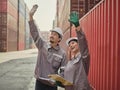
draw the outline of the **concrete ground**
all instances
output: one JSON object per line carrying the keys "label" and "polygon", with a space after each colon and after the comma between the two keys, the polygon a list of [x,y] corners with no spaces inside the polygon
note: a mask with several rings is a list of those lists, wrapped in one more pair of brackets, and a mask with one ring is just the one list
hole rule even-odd
{"label": "concrete ground", "polygon": [[[34,69],[36,62],[37,53],[37,49],[31,49],[27,50],[20,51],[6,52],[0,52],[0,90],[34,90],[35,84],[35,78],[33,77],[34,75]],[[58,87],[58,90],[65,90],[62,88]]]}

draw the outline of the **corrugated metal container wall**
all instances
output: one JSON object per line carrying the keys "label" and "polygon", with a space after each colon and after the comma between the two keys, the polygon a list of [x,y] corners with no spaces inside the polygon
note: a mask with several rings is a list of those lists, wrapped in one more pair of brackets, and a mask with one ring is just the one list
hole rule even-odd
{"label": "corrugated metal container wall", "polygon": [[64,33],[69,27],[70,26],[68,21],[69,20],[65,19],[69,17],[70,9],[70,1],[60,0],[62,1],[58,0],[58,18],[59,16],[58,22],[59,22],[58,26],[61,27],[61,30],[62,28]]}
{"label": "corrugated metal container wall", "polygon": [[29,14],[29,10],[26,5],[26,17],[25,20],[26,20],[25,24],[26,22],[25,27],[25,49],[29,49],[30,47],[30,31],[28,22],[29,20],[29,16],[28,12]]}
{"label": "corrugated metal container wall", "polygon": [[[105,0],[103,1],[102,1],[98,4],[90,11],[80,20],[81,25],[85,32],[88,40],[89,50],[90,48],[91,60],[90,67],[89,78],[91,85],[97,90],[120,90],[120,76],[119,78],[120,72],[120,46],[120,24],[120,12],[119,7],[120,9],[120,0]],[[74,32],[73,32],[74,34],[76,33]]]}
{"label": "corrugated metal container wall", "polygon": [[81,18],[85,13],[86,12],[84,6],[85,8],[85,0],[70,0],[71,2],[70,1],[71,5],[70,6],[71,10],[69,11],[75,11],[79,12],[79,17]]}
{"label": "corrugated metal container wall", "polygon": [[25,44],[25,23],[24,20],[25,22],[23,15],[22,17],[21,13],[19,13],[19,39],[18,46],[18,50],[24,50]]}
{"label": "corrugated metal container wall", "polygon": [[8,1],[7,8],[7,12],[16,19],[18,19],[18,0],[8,0],[7,3]]}
{"label": "corrugated metal container wall", "polygon": [[[118,29],[118,33],[119,35],[116,37],[118,37],[117,42],[118,40],[118,46],[120,46],[120,21],[120,17],[117,19],[116,20],[116,22],[119,22],[117,23],[116,24],[116,29]],[[117,16],[116,19],[118,16],[120,16],[120,10],[118,13],[118,11],[120,7],[120,0],[117,0],[116,3],[119,3],[115,6],[119,8],[115,8],[117,9],[116,12],[117,13],[116,16]],[[120,56],[119,57],[120,54],[120,48],[118,48],[117,52],[117,56],[119,56],[118,58],[117,65],[118,66],[120,66]],[[117,69],[118,74],[117,72],[118,77],[117,80],[118,78],[117,85],[119,85],[120,85],[120,76],[119,78],[120,73],[120,69]],[[119,87],[120,87],[120,86],[119,86]]]}
{"label": "corrugated metal container wall", "polygon": [[0,12],[7,12],[7,0],[0,0]]}
{"label": "corrugated metal container wall", "polygon": [[19,0],[19,6],[18,4],[19,8],[19,16],[18,14],[19,18],[19,35],[18,46],[18,50],[24,50],[25,46],[25,15],[26,17],[25,12],[25,4],[23,0]]}
{"label": "corrugated metal container wall", "polygon": [[7,4],[8,2],[7,8],[8,6],[7,11],[8,11],[7,16],[7,24],[8,34],[7,32],[8,36],[8,44],[7,48],[8,46],[8,51],[16,51],[17,49],[17,30],[18,30],[17,26],[18,18],[17,20],[18,13],[17,9],[18,10],[17,6],[18,6],[17,0],[11,1],[12,0],[8,0]]}
{"label": "corrugated metal container wall", "polygon": [[61,18],[64,5],[65,0],[60,0],[62,1],[58,0],[57,1],[57,23],[58,21],[57,25],[59,26],[61,22],[60,23]]}
{"label": "corrugated metal container wall", "polygon": [[[60,27],[63,31],[64,35],[62,40],[60,44],[61,44],[62,47],[66,50],[67,49],[66,45],[65,41],[66,43],[66,39],[70,37],[70,22],[69,24],[68,19],[70,11],[70,0],[57,0],[57,3],[58,7],[57,5],[58,9],[57,7],[58,11],[57,9],[58,16],[56,17],[59,17],[58,22],[58,27]],[[66,20],[66,18],[67,18],[67,19]]]}
{"label": "corrugated metal container wall", "polygon": [[18,0],[7,0],[17,9],[18,9]]}
{"label": "corrugated metal container wall", "polygon": [[7,13],[3,12],[0,12],[0,52],[6,52],[7,50]]}
{"label": "corrugated metal container wall", "polygon": [[0,52],[6,52],[7,50],[7,1],[5,0],[0,0]]}

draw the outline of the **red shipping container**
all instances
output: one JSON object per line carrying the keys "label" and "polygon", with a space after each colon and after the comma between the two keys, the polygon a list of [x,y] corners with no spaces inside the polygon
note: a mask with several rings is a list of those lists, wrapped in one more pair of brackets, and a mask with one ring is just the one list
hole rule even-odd
{"label": "red shipping container", "polygon": [[[120,46],[119,48],[120,42],[120,27],[119,23],[120,17],[119,18],[120,12],[119,8],[120,6],[120,1],[118,0],[103,0],[98,4],[91,10],[82,18],[80,20],[81,25],[87,37],[90,51],[91,57],[90,71],[89,76],[89,80],[92,86],[97,90],[120,90],[120,78],[119,76],[120,72],[119,67],[120,69],[120,60],[119,62],[120,56]],[[75,31],[74,33],[72,29],[72,35],[75,35]]]}
{"label": "red shipping container", "polygon": [[[18,9],[18,0],[6,0],[14,6],[12,7],[16,7],[14,8]],[[22,0],[22,1],[23,1],[24,0]]]}
{"label": "red shipping container", "polygon": [[6,1],[2,1],[0,0],[0,12],[7,12],[7,1],[5,0]]}
{"label": "red shipping container", "polygon": [[12,3],[8,1],[8,3],[7,8],[8,6],[7,10],[9,14],[13,16],[17,21],[18,18],[18,8],[15,7],[15,5],[14,7]]}
{"label": "red shipping container", "polygon": [[18,35],[19,33],[18,37],[19,35],[18,40],[18,50],[24,50],[25,46],[25,17],[23,17],[23,16],[20,12],[19,14],[19,30]]}
{"label": "red shipping container", "polygon": [[[7,31],[8,41],[8,46],[7,44],[8,51],[17,51],[17,19],[12,16],[13,15],[8,14],[7,17],[8,21],[7,22],[7,27],[8,33]],[[12,24],[11,25],[11,23],[12,23]]]}

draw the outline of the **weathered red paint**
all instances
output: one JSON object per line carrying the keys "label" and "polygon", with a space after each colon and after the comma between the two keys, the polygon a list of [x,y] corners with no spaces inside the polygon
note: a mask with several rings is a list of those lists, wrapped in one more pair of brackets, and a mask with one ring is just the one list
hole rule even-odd
{"label": "weathered red paint", "polygon": [[[120,76],[119,78],[120,70],[120,46],[119,48],[120,44],[120,9],[119,11],[120,5],[120,1],[118,0],[106,0],[102,1],[98,4],[84,16],[80,19],[80,23],[82,27],[83,28],[88,40],[89,49],[90,49],[91,58],[90,67],[89,80],[92,86],[97,90],[120,90]],[[72,36],[76,35],[75,34],[75,33],[72,28]]]}
{"label": "weathered red paint", "polygon": [[[120,4],[120,0],[117,0],[116,3],[116,14],[117,18],[116,16],[116,20],[117,24],[116,22],[116,28],[117,32],[118,32],[116,36],[119,38],[116,40],[118,42],[116,46],[117,47],[119,47],[120,45],[120,18],[119,15],[120,17],[120,10],[119,12]],[[116,66],[118,66],[116,67],[120,66],[120,55],[119,57],[120,53],[120,48],[117,48],[117,52],[116,57],[118,57],[117,64]],[[119,86],[120,88],[120,76],[119,78],[120,73],[120,69],[117,68],[116,73],[117,71],[117,78],[118,76],[117,80],[118,78],[117,82],[117,86]],[[118,19],[117,17],[119,17]]]}
{"label": "weathered red paint", "polygon": [[0,1],[0,12],[7,12],[7,1],[6,0],[4,1]]}

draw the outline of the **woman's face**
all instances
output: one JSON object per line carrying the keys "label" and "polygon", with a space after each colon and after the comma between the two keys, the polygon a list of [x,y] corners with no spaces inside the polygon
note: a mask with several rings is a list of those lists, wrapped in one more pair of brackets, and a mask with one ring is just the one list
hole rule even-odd
{"label": "woman's face", "polygon": [[76,53],[80,51],[79,49],[78,42],[74,41],[71,41],[69,44],[70,51],[73,53]]}

